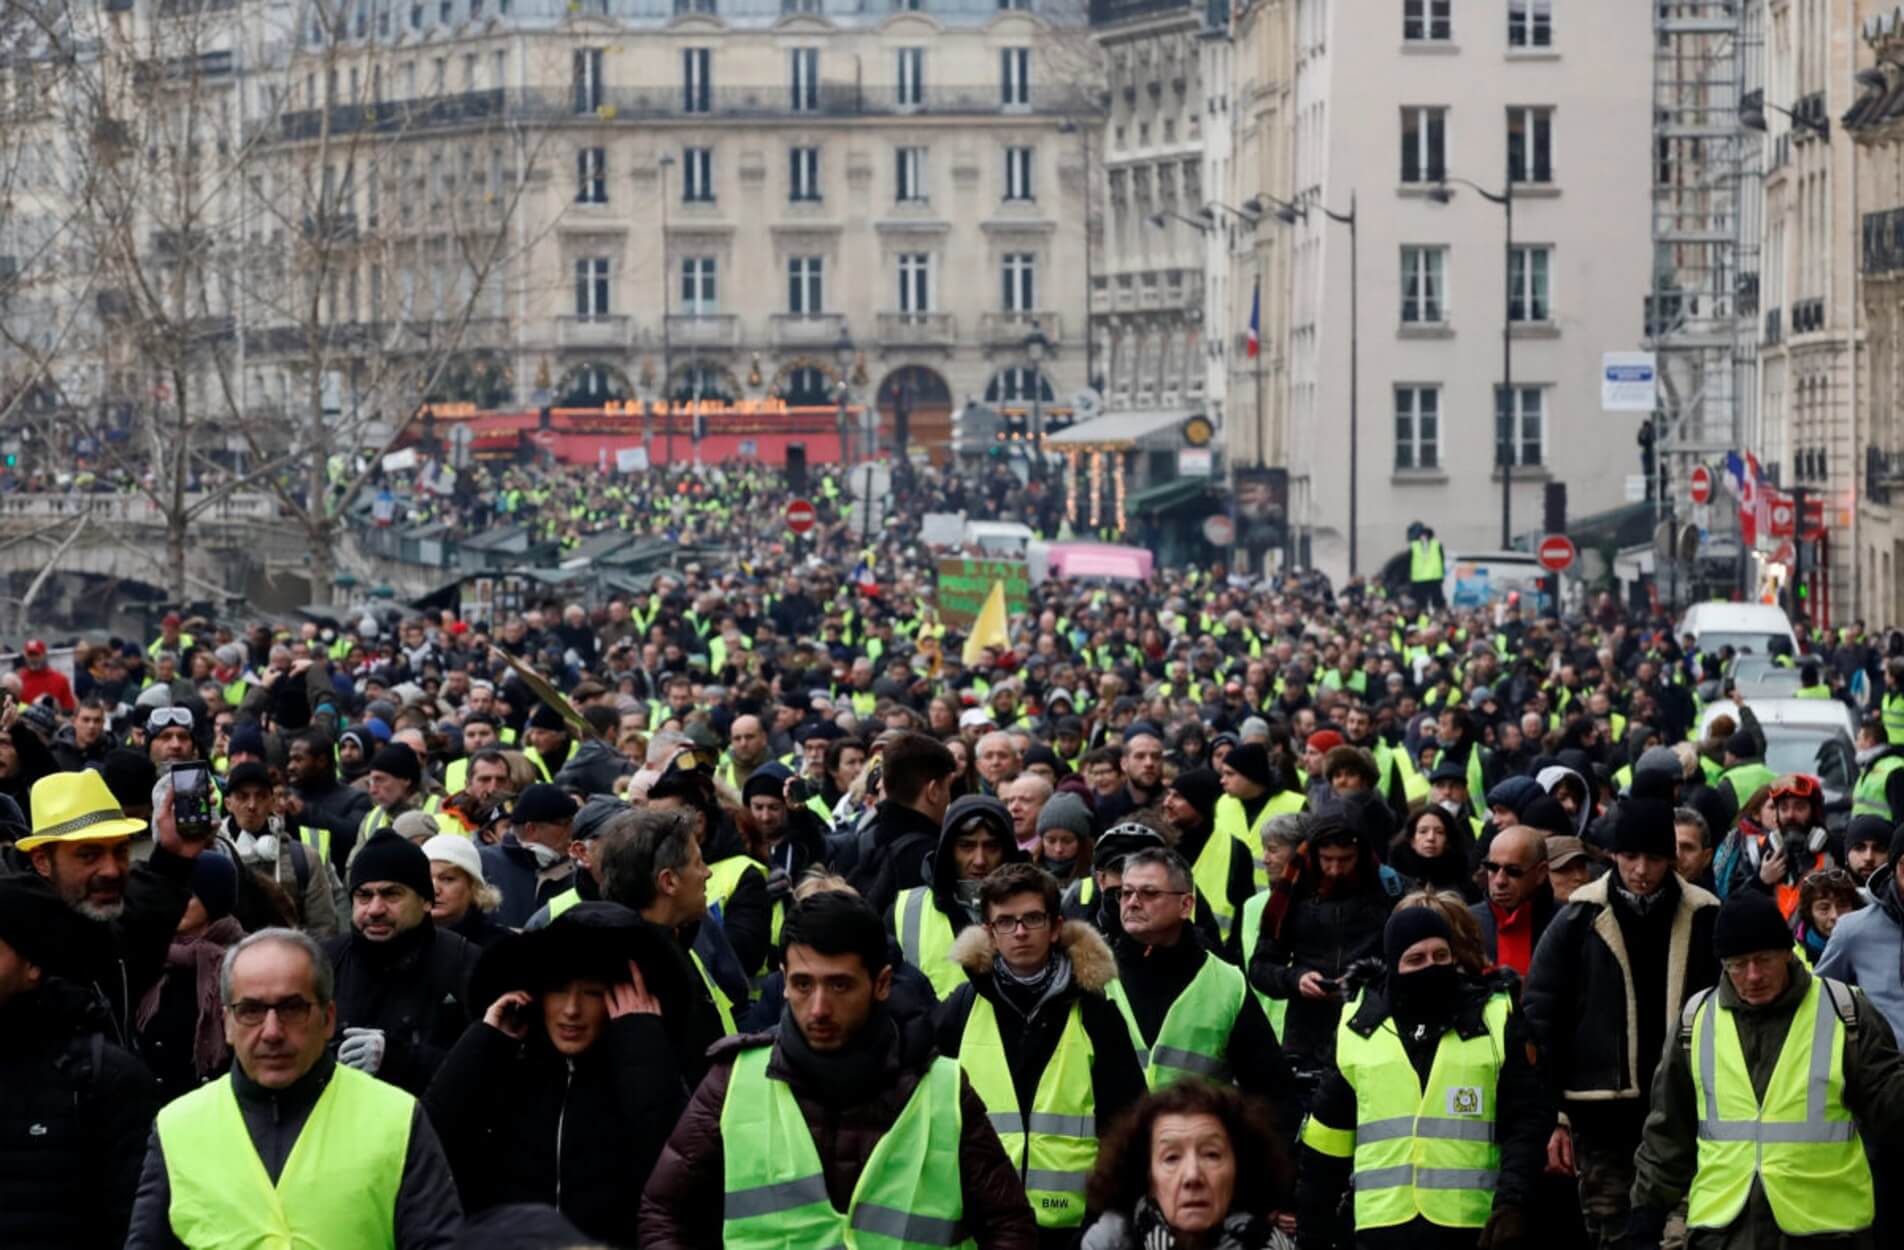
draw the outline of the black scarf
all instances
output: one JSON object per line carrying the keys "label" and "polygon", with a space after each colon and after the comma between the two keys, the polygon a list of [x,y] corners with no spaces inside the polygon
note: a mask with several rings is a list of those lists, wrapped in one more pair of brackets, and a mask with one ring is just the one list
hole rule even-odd
{"label": "black scarf", "polygon": [[885,1075],[897,1043],[896,1027],[883,1004],[876,1003],[864,1024],[842,1049],[830,1052],[816,1052],[809,1046],[789,1007],[783,1011],[776,1041],[781,1058],[791,1070],[801,1088],[827,1106],[837,1109],[862,1104],[886,1087]]}
{"label": "black scarf", "polygon": [[[1125,1243],[1139,1250],[1176,1250],[1180,1243],[1178,1233],[1170,1227],[1154,1200],[1147,1196],[1139,1200],[1131,1218],[1131,1233]],[[1259,1217],[1234,1210],[1225,1217],[1211,1250],[1258,1250],[1271,1244],[1274,1228]]]}

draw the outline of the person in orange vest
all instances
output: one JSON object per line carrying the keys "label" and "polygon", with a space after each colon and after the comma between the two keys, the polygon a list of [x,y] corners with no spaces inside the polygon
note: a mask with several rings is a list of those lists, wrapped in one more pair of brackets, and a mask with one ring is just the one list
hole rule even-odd
{"label": "person in orange vest", "polygon": [[1727,895],[1744,887],[1773,895],[1788,923],[1798,910],[1803,880],[1813,872],[1838,866],[1827,848],[1823,789],[1818,779],[1807,774],[1788,774],[1774,781],[1770,797],[1775,828],[1746,837],[1744,852],[1734,859]]}

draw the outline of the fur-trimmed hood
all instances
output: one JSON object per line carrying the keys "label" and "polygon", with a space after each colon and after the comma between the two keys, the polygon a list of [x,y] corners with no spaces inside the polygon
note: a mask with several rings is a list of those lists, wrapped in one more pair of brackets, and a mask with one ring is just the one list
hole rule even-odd
{"label": "fur-trimmed hood", "polygon": [[[1072,920],[1063,923],[1056,943],[1071,961],[1073,980],[1082,989],[1091,993],[1101,993],[1117,976],[1115,959],[1107,943],[1095,929],[1081,921]],[[951,950],[951,959],[972,975],[991,975],[996,948],[989,932],[983,925],[971,925],[959,934]]]}

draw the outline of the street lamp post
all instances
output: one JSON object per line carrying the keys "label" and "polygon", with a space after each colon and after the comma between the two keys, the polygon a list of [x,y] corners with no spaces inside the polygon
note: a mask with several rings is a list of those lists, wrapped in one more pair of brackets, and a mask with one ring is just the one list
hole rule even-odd
{"label": "street lamp post", "polygon": [[1030,471],[1032,479],[1042,483],[1045,478],[1043,439],[1042,406],[1043,379],[1041,366],[1046,357],[1050,344],[1037,321],[1033,319],[1030,331],[1024,341],[1024,349],[1027,359],[1031,362],[1032,420],[1030,433],[1031,445]]}
{"label": "street lamp post", "polygon": [[662,325],[663,366],[661,387],[664,406],[664,422],[667,465],[672,468],[673,445],[671,343],[671,277],[667,239],[668,201],[668,172],[674,163],[673,153],[664,152],[659,156],[661,233],[660,241],[664,315]]}
{"label": "street lamp post", "polygon": [[[1359,567],[1359,239],[1356,194],[1352,190],[1347,213],[1338,213],[1320,204],[1315,205],[1328,219],[1348,227],[1350,244],[1350,347],[1347,532],[1349,577],[1355,577]],[[1278,220],[1288,225],[1307,221],[1308,205],[1283,201],[1271,196],[1259,196],[1245,203],[1244,209],[1261,216],[1265,200],[1273,208]],[[1259,421],[1262,406],[1259,397]]]}
{"label": "street lamp post", "polygon": [[838,427],[839,451],[842,473],[850,468],[849,428],[847,411],[848,395],[847,376],[854,357],[854,345],[843,323],[840,333],[835,345],[835,357],[838,368]]}
{"label": "street lamp post", "polygon": [[1497,458],[1502,480],[1501,513],[1501,549],[1511,548],[1511,487],[1516,409],[1512,378],[1513,273],[1513,182],[1511,174],[1502,193],[1494,193],[1467,179],[1444,176],[1428,194],[1434,202],[1446,205],[1454,197],[1448,183],[1458,183],[1468,187],[1488,201],[1501,206],[1504,212],[1504,293],[1502,343],[1502,384],[1497,416],[1500,425],[1497,441]]}

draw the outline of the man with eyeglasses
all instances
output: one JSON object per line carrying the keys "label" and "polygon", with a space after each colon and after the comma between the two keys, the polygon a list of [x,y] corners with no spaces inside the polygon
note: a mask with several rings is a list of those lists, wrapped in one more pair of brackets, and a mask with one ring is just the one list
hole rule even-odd
{"label": "man with eyeglasses", "polygon": [[1188,1077],[1236,1083],[1244,1091],[1273,1100],[1279,1130],[1292,1136],[1299,1117],[1293,1105],[1293,1083],[1279,1043],[1240,971],[1208,950],[1192,921],[1197,900],[1189,867],[1175,851],[1159,847],[1134,851],[1123,860],[1119,893],[1120,936],[1113,945],[1119,976],[1106,991],[1125,1019],[1131,1044],[1153,1091]]}
{"label": "man with eyeglasses", "polygon": [[1531,965],[1533,952],[1557,910],[1549,881],[1545,836],[1538,830],[1517,824],[1501,831],[1490,842],[1483,868],[1487,897],[1469,906],[1480,927],[1488,961],[1516,970],[1524,979]]}
{"label": "man with eyeglasses", "polygon": [[230,1073],[161,1109],[150,1137],[126,1246],[130,1250],[197,1250],[201,1247],[276,1244],[392,1250],[440,1250],[453,1244],[462,1222],[462,1208],[444,1153],[427,1117],[411,1095],[341,1064],[327,1050],[338,1020],[330,962],[311,937],[275,927],[247,935],[227,952],[219,979],[225,1034],[235,1059]]}
{"label": "man with eyeglasses", "polygon": [[1858,1248],[1897,1244],[1878,1212],[1876,1176],[1897,1180],[1895,1167],[1885,1170],[1882,1153],[1868,1159],[1865,1134],[1882,1139],[1904,1119],[1904,1068],[1890,1023],[1856,990],[1806,967],[1795,954],[1785,918],[1769,894],[1748,890],[1730,896],[1718,911],[1712,940],[1724,974],[1716,988],[1690,996],[1679,1018],[1676,1037],[1651,1080],[1650,1112],[1638,1151],[1626,1245],[1641,1250],[1659,1247],[1669,1212],[1683,1200],[1692,1244],[1719,1246],[1831,1245]]}
{"label": "man with eyeglasses", "polygon": [[1633,1178],[1633,1155],[1648,1113],[1647,1092],[1653,1069],[1686,1000],[1718,979],[1710,938],[1719,900],[1708,892],[1677,878],[1673,807],[1663,799],[1636,797],[1621,801],[1614,821],[1614,872],[1575,890],[1568,906],[1552,923],[1536,948],[1522,1001],[1542,1073],[1566,1122],[1554,1128],[1548,1144],[1549,1169],[1579,1175],[1581,1207],[1591,1245],[1613,1247],[1625,1233]]}
{"label": "man with eyeglasses", "polygon": [[968,978],[934,1014],[939,1052],[959,1062],[1024,1182],[1036,1220],[1045,1233],[1080,1228],[1084,1215],[1084,1181],[1096,1159],[1100,1125],[1107,1125],[1148,1092],[1122,1017],[1104,994],[1118,970],[1108,945],[1088,924],[1062,919],[1056,879],[1031,864],[1008,864],[996,870],[980,884],[983,921],[960,934],[951,953]]}

